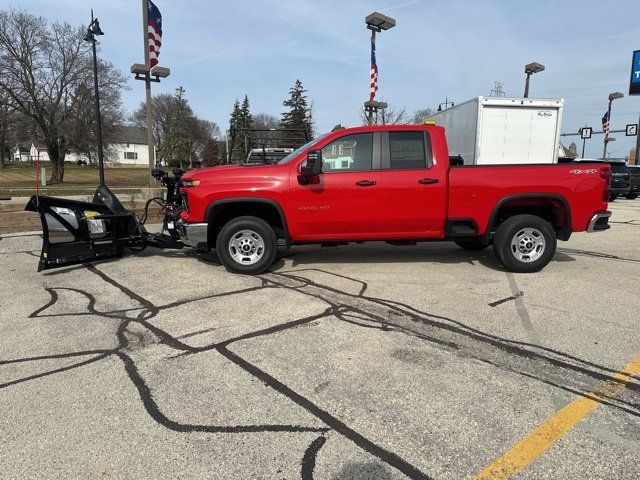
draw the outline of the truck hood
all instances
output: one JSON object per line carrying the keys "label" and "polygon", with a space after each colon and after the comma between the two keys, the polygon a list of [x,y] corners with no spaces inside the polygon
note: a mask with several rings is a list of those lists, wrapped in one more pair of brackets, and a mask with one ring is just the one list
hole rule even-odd
{"label": "truck hood", "polygon": [[212,167],[201,168],[189,171],[181,178],[188,180],[193,179],[208,180],[214,180],[221,177],[230,178],[261,178],[265,176],[269,176],[280,170],[284,166],[274,165],[232,165],[223,165]]}

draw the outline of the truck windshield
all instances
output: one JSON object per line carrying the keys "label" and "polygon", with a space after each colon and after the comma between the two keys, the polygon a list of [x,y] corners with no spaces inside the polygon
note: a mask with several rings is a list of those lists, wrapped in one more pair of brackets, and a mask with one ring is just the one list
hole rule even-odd
{"label": "truck windshield", "polygon": [[279,161],[278,164],[284,164],[290,162],[313,144],[321,140],[330,134],[326,133],[308,142],[292,152],[288,155]]}

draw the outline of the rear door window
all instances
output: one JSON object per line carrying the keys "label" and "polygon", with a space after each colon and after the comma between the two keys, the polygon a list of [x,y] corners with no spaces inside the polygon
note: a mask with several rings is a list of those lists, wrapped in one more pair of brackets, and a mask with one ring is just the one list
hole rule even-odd
{"label": "rear door window", "polygon": [[425,137],[423,132],[419,131],[389,131],[390,169],[421,169],[429,167],[430,164],[425,147]]}

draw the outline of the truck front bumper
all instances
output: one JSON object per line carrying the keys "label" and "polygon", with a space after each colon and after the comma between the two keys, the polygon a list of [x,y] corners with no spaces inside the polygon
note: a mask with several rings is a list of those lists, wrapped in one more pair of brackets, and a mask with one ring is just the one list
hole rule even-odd
{"label": "truck front bumper", "polygon": [[586,231],[590,233],[593,232],[606,230],[610,228],[608,221],[612,213],[609,211],[605,211],[601,212],[597,212],[592,218],[589,223]]}
{"label": "truck front bumper", "polygon": [[178,225],[181,233],[183,243],[192,247],[200,249],[208,249],[208,223],[188,223],[181,220]]}

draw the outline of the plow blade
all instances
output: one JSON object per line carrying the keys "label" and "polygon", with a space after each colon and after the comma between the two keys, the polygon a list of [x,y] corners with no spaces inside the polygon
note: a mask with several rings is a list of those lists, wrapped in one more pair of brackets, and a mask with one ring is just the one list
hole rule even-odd
{"label": "plow blade", "polygon": [[107,187],[98,187],[92,202],[84,202],[44,196],[33,196],[24,210],[38,212],[42,223],[43,235],[43,245],[38,267],[39,271],[108,258],[121,256],[125,247],[142,249],[145,244],[144,240],[147,234],[136,215],[125,208]]}

